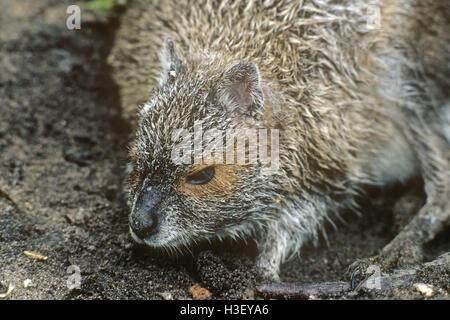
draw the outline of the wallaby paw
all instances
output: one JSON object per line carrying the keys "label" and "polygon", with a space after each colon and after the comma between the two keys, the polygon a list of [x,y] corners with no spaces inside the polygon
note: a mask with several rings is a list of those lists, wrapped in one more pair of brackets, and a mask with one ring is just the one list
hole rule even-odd
{"label": "wallaby paw", "polygon": [[264,262],[265,261],[260,261],[255,265],[257,276],[257,281],[260,283],[271,283],[275,282],[277,283],[281,282],[278,272],[278,269],[277,269],[273,267],[269,264]]}
{"label": "wallaby paw", "polygon": [[345,274],[346,278],[350,280],[351,289],[357,289],[370,277],[377,272],[389,272],[406,266],[420,264],[423,260],[422,249],[410,241],[392,242],[383,249],[379,255],[367,258],[359,259],[349,266]]}

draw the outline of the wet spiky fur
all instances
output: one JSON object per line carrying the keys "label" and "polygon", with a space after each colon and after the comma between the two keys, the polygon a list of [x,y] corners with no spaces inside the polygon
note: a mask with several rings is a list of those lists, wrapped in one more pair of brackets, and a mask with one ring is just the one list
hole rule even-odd
{"label": "wet spiky fur", "polygon": [[[301,1],[183,1],[135,1],[124,16],[110,60],[121,88],[122,102],[127,117],[135,121],[132,109],[143,103],[139,113],[136,137],[133,146],[134,167],[130,198],[133,207],[138,192],[146,185],[156,185],[165,195],[163,224],[159,236],[159,246],[178,248],[191,245],[199,239],[215,237],[256,237],[261,253],[258,263],[266,275],[276,277],[280,263],[290,255],[297,253],[306,241],[317,238],[324,221],[345,208],[356,209],[355,199],[366,185],[383,185],[408,179],[419,173],[424,177],[428,203],[397,238],[397,248],[426,221],[429,230],[416,237],[418,246],[430,239],[449,222],[450,147],[444,135],[449,129],[447,115],[450,84],[450,6],[443,1],[394,0],[350,1],[305,0]],[[202,120],[206,127],[234,128],[240,125],[280,129],[280,171],[273,175],[261,175],[259,166],[247,166],[235,171],[232,194],[207,198],[182,195],[176,187],[178,177],[189,170],[189,166],[176,166],[170,162],[171,136],[174,128],[191,128],[196,120]],[[234,102],[217,98],[228,71],[242,61],[257,67],[256,73],[243,71],[244,75],[253,75],[262,92],[261,101],[251,100],[252,109],[237,117],[226,107]],[[370,7],[380,11],[380,26],[368,26]],[[164,45],[167,38],[172,39],[174,46]],[[254,100],[260,96],[252,91]]]}

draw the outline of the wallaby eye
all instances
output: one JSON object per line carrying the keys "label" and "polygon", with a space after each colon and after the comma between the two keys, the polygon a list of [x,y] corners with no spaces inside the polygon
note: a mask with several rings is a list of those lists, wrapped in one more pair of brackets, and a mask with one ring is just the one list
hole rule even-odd
{"label": "wallaby eye", "polygon": [[186,183],[194,185],[202,185],[207,183],[213,178],[215,174],[215,170],[213,166],[211,166],[203,169],[187,176],[186,179]]}

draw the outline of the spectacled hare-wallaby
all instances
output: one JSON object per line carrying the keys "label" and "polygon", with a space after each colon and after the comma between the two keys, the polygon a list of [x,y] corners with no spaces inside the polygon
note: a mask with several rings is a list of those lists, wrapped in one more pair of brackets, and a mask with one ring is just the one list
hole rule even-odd
{"label": "spectacled hare-wallaby", "polygon": [[[355,199],[364,195],[365,186],[383,186],[421,175],[427,197],[426,204],[372,262],[382,265],[397,265],[417,262],[420,258],[420,247],[450,223],[450,1],[418,0],[331,1],[326,0],[236,1],[133,1],[123,17],[109,61],[119,85],[125,116],[137,123],[135,138],[130,149],[132,170],[129,178],[130,204],[130,230],[134,239],[149,246],[171,250],[183,250],[203,239],[234,237],[254,237],[260,251],[257,264],[265,276],[277,279],[280,265],[287,257],[298,252],[307,241],[316,239],[325,222],[344,209],[358,210]],[[239,128],[263,128],[279,130],[279,170],[271,174],[262,174],[262,163],[238,164],[173,163],[174,130],[191,128],[200,120],[204,128],[234,129]],[[136,120],[134,108],[141,104]]]}

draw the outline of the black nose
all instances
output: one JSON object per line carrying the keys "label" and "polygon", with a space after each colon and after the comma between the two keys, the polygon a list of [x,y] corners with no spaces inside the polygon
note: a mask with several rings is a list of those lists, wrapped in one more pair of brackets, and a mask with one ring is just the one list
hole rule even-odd
{"label": "black nose", "polygon": [[130,226],[133,232],[141,239],[146,239],[158,232],[160,219],[159,215],[160,209],[160,205],[163,195],[156,187],[143,187],[138,194],[134,209],[130,216]]}
{"label": "black nose", "polygon": [[149,237],[157,233],[158,229],[158,217],[156,213],[152,212],[148,212],[141,214],[135,214],[131,220],[130,226],[133,231],[140,239],[144,239]]}

